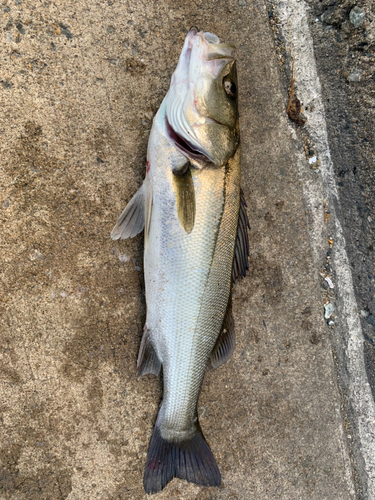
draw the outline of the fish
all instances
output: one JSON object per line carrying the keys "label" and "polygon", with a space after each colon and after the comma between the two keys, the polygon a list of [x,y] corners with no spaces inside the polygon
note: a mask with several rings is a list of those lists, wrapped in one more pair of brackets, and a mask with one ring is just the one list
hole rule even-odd
{"label": "fish", "polygon": [[146,174],[142,185],[124,209],[111,233],[113,240],[131,238],[144,231],[144,273],[147,314],[137,362],[138,376],[163,373],[163,395],[148,451],[143,481],[145,493],[155,493],[161,490],[175,477],[204,486],[221,486],[221,475],[213,454],[203,435],[198,419],[197,403],[208,362],[216,369],[231,357],[235,347],[234,324],[232,313],[232,285],[240,277],[245,276],[248,269],[249,242],[246,204],[240,184],[240,144],[235,46],[221,42],[215,34],[191,28],[187,34],[177,66],[171,78],[170,88],[153,120],[147,151]]}

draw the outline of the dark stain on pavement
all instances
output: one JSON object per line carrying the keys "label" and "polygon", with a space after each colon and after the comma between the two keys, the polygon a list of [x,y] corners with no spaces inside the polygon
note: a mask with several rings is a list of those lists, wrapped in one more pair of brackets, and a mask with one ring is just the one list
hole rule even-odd
{"label": "dark stain on pavement", "polygon": [[0,380],[4,380],[11,383],[18,384],[21,380],[21,378],[19,374],[14,368],[10,366],[5,366],[4,364],[0,366]]}
{"label": "dark stain on pavement", "polygon": [[102,409],[103,403],[103,390],[101,380],[95,376],[92,380],[89,387],[87,395],[91,411],[94,415]]}
{"label": "dark stain on pavement", "polygon": [[0,493],[3,498],[17,498],[20,500],[63,500],[67,498],[72,489],[70,474],[65,468],[58,467],[55,462],[51,467],[41,467],[35,475],[21,473],[19,470],[19,463],[22,452],[22,445],[19,443],[15,443],[0,450]]}
{"label": "dark stain on pavement", "polygon": [[250,257],[249,262],[249,273],[254,287],[259,287],[264,289],[264,297],[266,302],[272,304],[276,304],[280,301],[284,287],[282,271],[280,265],[271,262],[263,255],[260,254],[256,257]]}
{"label": "dark stain on pavement", "polygon": [[[137,326],[131,325],[125,329],[119,328],[118,324],[109,324],[100,321],[95,317],[95,313],[91,312],[92,321],[88,323],[87,319],[91,315],[87,310],[87,317],[79,318],[74,318],[71,321],[76,333],[67,341],[64,348],[65,362],[62,367],[62,374],[67,377],[77,382],[83,381],[87,374],[96,370],[100,363],[110,361],[113,365],[113,369],[119,372],[124,381],[130,378],[136,378],[136,358],[140,337]],[[91,386],[89,398],[102,398],[102,389],[99,388],[98,380]]]}

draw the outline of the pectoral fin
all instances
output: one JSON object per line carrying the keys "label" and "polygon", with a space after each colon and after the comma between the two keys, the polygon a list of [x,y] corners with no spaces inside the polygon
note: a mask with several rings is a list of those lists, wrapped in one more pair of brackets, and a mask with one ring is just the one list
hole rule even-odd
{"label": "pectoral fin", "polygon": [[150,373],[158,376],[160,372],[161,367],[161,363],[150,340],[150,334],[149,330],[145,330],[142,339],[139,351],[137,363],[137,368],[139,377],[146,374]]}
{"label": "pectoral fin", "polygon": [[131,238],[135,236],[144,229],[145,221],[145,216],[146,180],[142,185],[124,209],[111,233],[111,238],[114,240]]}
{"label": "pectoral fin", "polygon": [[221,333],[211,354],[211,363],[213,368],[217,368],[229,360],[233,353],[235,348],[235,342],[234,321],[232,313],[232,300],[230,296],[225,317],[224,319]]}
{"label": "pectoral fin", "polygon": [[250,227],[247,215],[246,208],[247,207],[242,189],[241,190],[240,197],[241,197],[239,214],[237,234],[234,257],[233,264],[232,274],[232,278],[233,284],[240,276],[242,277],[246,276],[246,271],[248,270],[248,266],[249,246],[247,229]]}
{"label": "pectoral fin", "polygon": [[190,167],[182,170],[181,173],[174,172],[173,181],[176,198],[178,218],[182,226],[188,234],[193,230],[195,219],[195,213],[196,209],[194,185]]}

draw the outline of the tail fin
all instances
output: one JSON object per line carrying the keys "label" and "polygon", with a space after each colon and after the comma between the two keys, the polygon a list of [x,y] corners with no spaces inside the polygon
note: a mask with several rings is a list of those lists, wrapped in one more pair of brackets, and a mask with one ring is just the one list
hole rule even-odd
{"label": "tail fin", "polygon": [[174,477],[177,477],[199,485],[208,486],[221,486],[221,478],[219,470],[213,455],[207,443],[204,438],[199,426],[193,438],[189,440],[177,442],[169,441],[165,439],[161,436],[159,427],[155,425],[148,453],[143,482],[146,493],[155,493],[162,490]]}

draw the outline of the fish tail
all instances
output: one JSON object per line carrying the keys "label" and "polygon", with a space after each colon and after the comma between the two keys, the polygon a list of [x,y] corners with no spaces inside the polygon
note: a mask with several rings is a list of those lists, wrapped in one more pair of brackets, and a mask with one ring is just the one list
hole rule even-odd
{"label": "fish tail", "polygon": [[143,483],[146,493],[155,493],[161,490],[175,477],[203,486],[221,486],[221,475],[213,455],[206,441],[198,424],[196,432],[191,439],[180,441],[170,441],[162,437],[159,426],[156,423],[149,448],[145,470]]}

